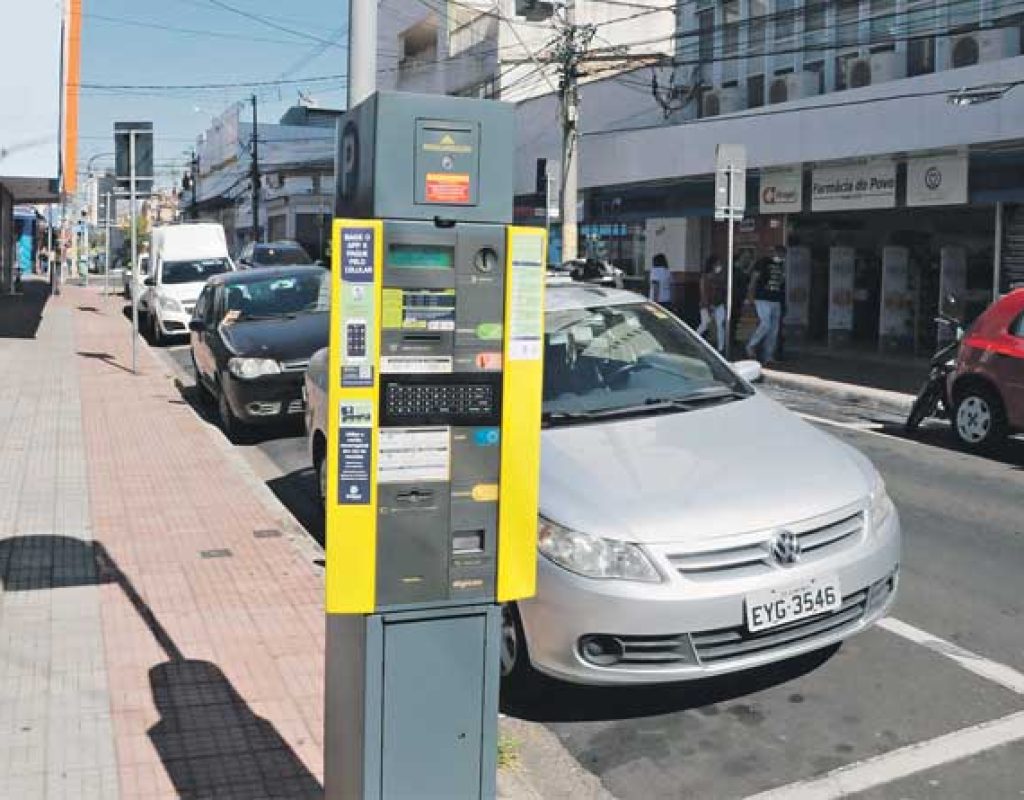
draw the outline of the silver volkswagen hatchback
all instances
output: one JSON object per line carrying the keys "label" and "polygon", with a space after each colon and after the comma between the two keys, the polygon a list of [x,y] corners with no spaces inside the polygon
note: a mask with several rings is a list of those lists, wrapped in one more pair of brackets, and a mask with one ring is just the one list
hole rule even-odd
{"label": "silver volkswagen hatchback", "polygon": [[[537,595],[506,609],[502,670],[511,679],[523,679],[534,669],[560,679],[585,684],[633,684],[687,680],[755,667],[832,645],[869,626],[885,614],[895,599],[900,555],[900,522],[880,475],[862,454],[809,424],[760,393],[692,331],[660,307],[631,292],[572,283],[549,288],[545,340],[544,420]],[[760,369],[748,361],[739,372]]]}

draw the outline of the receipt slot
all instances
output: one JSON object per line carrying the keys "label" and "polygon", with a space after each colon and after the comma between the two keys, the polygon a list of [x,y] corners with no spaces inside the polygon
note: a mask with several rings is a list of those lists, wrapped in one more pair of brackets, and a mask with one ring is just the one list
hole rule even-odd
{"label": "receipt slot", "polygon": [[512,110],[498,102],[379,93],[346,115],[339,125],[337,201],[333,237],[326,549],[327,673],[325,723],[325,787],[328,800],[489,798],[495,795],[501,603],[533,595],[535,585],[546,241],[543,230],[511,226]]}

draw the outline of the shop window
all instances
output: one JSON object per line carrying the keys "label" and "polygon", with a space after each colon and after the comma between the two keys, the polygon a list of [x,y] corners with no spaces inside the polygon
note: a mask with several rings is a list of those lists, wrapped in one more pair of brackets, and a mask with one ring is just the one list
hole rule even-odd
{"label": "shop window", "polygon": [[764,75],[748,76],[747,83],[747,104],[748,108],[755,108],[763,106],[765,102],[765,79]]}

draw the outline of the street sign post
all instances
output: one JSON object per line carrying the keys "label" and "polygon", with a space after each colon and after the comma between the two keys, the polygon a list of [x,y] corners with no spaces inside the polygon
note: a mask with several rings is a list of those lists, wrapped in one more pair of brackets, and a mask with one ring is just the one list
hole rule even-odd
{"label": "street sign post", "polygon": [[114,124],[115,153],[115,177],[119,188],[128,190],[129,201],[132,271],[130,299],[132,307],[132,371],[137,375],[137,346],[139,331],[138,308],[138,262],[136,212],[137,197],[140,192],[146,196],[151,193],[154,180],[153,173],[153,124],[149,122],[122,122]]}
{"label": "street sign post", "polygon": [[732,340],[733,298],[734,276],[734,224],[737,219],[742,219],[745,212],[746,198],[746,151],[743,145],[718,144],[716,151],[715,202],[714,220],[727,222],[727,289],[725,330],[726,328],[725,357],[731,359]]}

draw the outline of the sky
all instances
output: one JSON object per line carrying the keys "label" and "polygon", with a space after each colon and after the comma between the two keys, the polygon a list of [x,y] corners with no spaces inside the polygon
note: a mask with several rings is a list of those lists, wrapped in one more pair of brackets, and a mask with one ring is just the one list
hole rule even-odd
{"label": "sky", "polygon": [[[344,74],[347,70],[347,0],[144,0],[83,0],[81,103],[79,133],[80,169],[85,170],[91,157],[95,172],[113,165],[113,131],[114,121],[153,121],[158,185],[179,183],[196,140],[225,109],[257,93],[260,122],[276,122],[286,108],[297,103],[300,89],[324,107],[344,108],[345,92],[344,78],[256,87],[252,82],[274,82]],[[106,88],[130,86],[179,86],[184,85],[239,84],[217,89],[148,89]]]}

